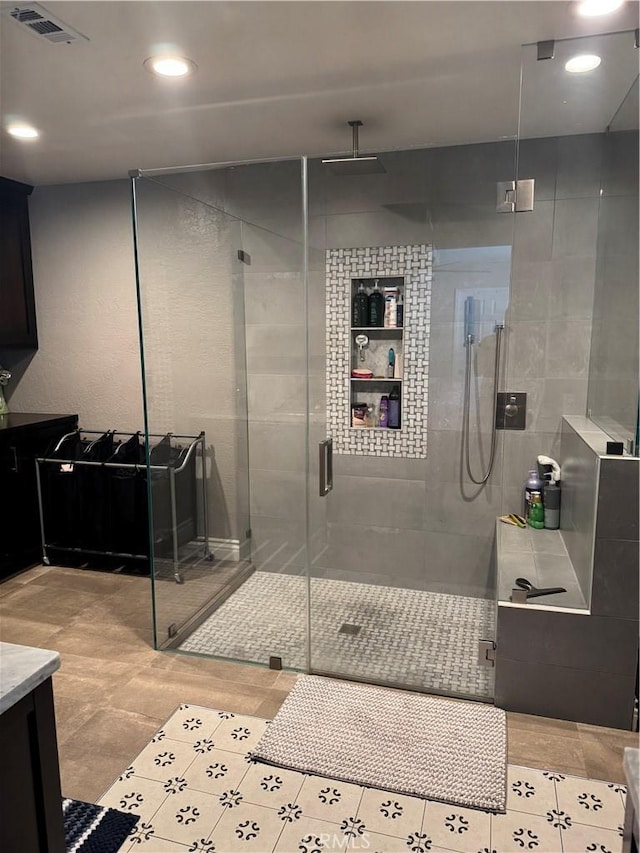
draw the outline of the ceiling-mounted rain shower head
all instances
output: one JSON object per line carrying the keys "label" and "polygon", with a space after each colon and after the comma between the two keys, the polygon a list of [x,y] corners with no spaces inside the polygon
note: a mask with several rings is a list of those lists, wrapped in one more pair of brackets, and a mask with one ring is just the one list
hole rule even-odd
{"label": "ceiling-mounted rain shower head", "polygon": [[353,151],[352,155],[348,157],[330,158],[323,159],[322,164],[326,166],[333,174],[338,176],[357,175],[363,175],[385,173],[386,170],[376,155],[359,155],[358,150],[359,127],[363,125],[362,121],[356,120],[347,122],[352,129],[353,141]]}

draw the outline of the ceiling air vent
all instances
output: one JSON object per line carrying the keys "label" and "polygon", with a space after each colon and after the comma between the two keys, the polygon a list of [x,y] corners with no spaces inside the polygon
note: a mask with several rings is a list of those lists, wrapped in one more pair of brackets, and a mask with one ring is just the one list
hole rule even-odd
{"label": "ceiling air vent", "polygon": [[37,3],[30,3],[23,5],[3,4],[5,14],[36,36],[44,39],[53,44],[70,44],[81,41],[88,41],[88,38],[49,13],[44,7]]}

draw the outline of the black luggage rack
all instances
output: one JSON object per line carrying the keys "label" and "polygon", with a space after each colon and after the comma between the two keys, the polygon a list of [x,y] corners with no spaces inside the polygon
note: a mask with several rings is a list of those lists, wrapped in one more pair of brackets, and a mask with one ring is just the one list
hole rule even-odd
{"label": "black luggage rack", "polygon": [[[142,433],[78,429],[62,437],[46,456],[35,459],[43,564],[50,565],[50,552],[60,552],[79,557],[99,557],[137,563],[137,572],[149,573],[152,538],[156,575],[167,574],[182,583],[181,565],[201,558],[214,559],[209,549],[206,474],[205,432],[198,435],[149,434],[147,451]],[[199,502],[196,469],[198,457],[201,465],[200,496]],[[149,492],[153,522],[149,523]]]}

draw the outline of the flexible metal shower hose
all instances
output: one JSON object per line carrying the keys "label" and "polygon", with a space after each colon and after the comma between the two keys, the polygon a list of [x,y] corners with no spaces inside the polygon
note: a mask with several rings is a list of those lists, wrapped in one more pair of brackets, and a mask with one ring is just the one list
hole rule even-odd
{"label": "flexible metal shower hose", "polygon": [[493,468],[497,437],[497,432],[495,420],[495,410],[499,381],[501,346],[502,333],[504,328],[500,323],[495,326],[496,338],[495,361],[494,369],[493,404],[494,402],[490,456],[487,470],[480,479],[476,479],[471,470],[470,457],[469,417],[470,401],[471,366],[473,347],[473,337],[469,335],[465,344],[466,351],[465,384],[463,406],[463,441],[465,448],[465,460],[467,473],[472,482],[477,485],[483,485],[488,481]]}

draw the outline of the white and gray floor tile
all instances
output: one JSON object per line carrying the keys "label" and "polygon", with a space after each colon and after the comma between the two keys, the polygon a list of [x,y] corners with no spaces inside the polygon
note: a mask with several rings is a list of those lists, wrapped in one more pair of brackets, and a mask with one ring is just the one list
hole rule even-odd
{"label": "white and gray floor tile", "polygon": [[[495,628],[495,602],[485,599],[313,577],[309,582],[312,670],[464,696],[491,698],[493,694],[493,670],[478,665],[478,639],[494,637]],[[179,646],[181,651],[267,664],[271,655],[280,657],[285,668],[305,670],[307,658],[307,578],[298,576],[257,571]]]}

